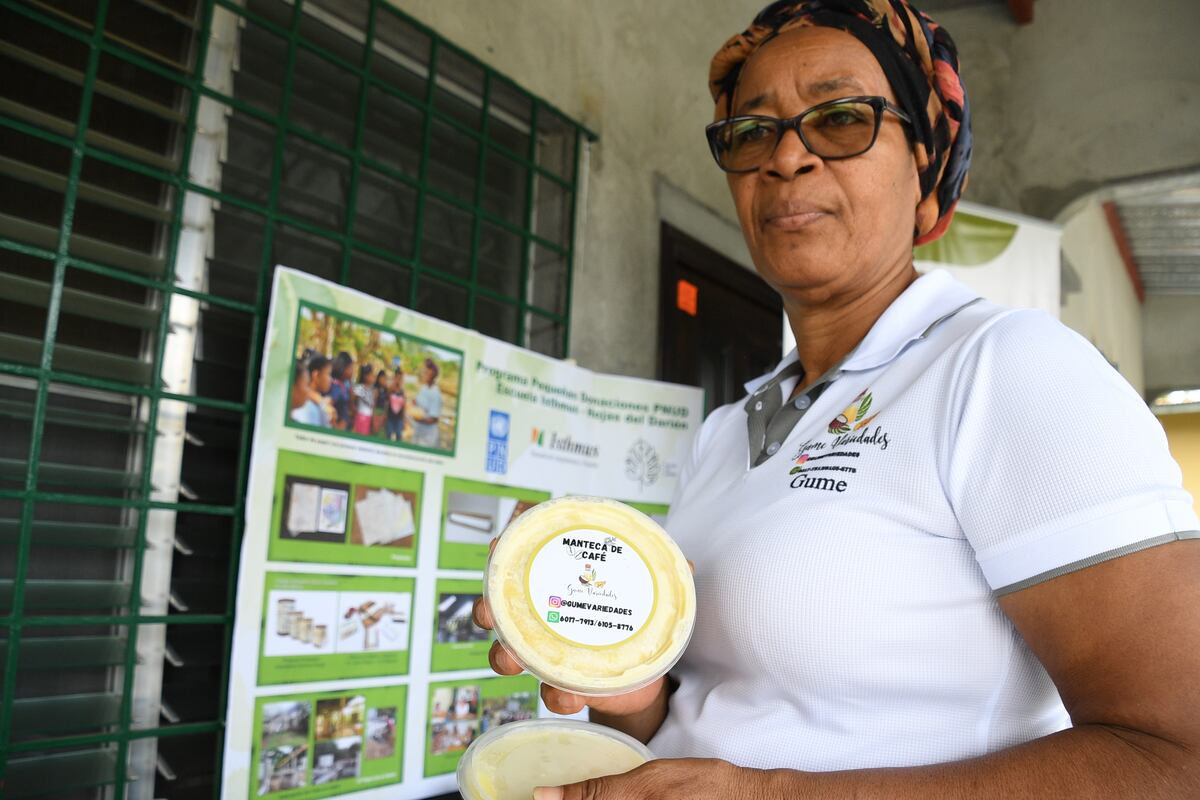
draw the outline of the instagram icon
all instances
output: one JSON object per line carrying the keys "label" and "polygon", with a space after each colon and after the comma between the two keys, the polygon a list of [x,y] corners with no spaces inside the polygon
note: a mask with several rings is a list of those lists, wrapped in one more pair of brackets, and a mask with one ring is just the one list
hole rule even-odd
{"label": "instagram icon", "polygon": [[557,596],[549,596],[549,603],[550,607],[554,608],[558,608],[562,605],[562,601],[561,597]]}

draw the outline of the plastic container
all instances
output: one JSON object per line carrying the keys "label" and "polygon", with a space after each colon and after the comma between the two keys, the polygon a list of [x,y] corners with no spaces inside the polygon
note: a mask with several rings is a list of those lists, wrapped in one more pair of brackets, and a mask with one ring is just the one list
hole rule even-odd
{"label": "plastic container", "polygon": [[589,722],[567,719],[536,719],[501,725],[485,733],[471,744],[459,762],[457,773],[458,788],[465,800],[528,800],[538,786],[561,786],[597,777],[625,772],[654,758],[642,743],[619,731]]}
{"label": "plastic container", "polygon": [[567,496],[539,504],[522,514],[505,529],[488,561],[484,589],[494,619],[497,638],[528,671],[547,684],[581,695],[602,696],[621,694],[646,686],[667,672],[684,653],[693,629],[696,601],[694,583],[685,557],[663,529],[646,515],[622,503],[603,498]]}

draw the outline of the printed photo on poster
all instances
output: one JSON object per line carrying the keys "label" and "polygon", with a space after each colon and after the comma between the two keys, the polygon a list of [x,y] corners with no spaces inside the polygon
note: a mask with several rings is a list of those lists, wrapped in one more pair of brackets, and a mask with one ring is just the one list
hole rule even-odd
{"label": "printed photo on poster", "polygon": [[410,566],[415,564],[421,496],[424,478],[423,473],[281,450],[277,456],[276,503],[268,552],[272,560],[371,565]]}
{"label": "printed photo on poster", "polygon": [[330,632],[337,630],[338,610],[337,593],[331,592],[283,589],[271,591],[267,596],[263,644],[263,656],[291,656],[330,653],[334,651],[335,641]]}
{"label": "printed photo on poster", "polygon": [[283,520],[282,535],[294,539],[343,543],[346,537],[346,523],[349,506],[349,484],[325,481],[295,476],[285,476],[283,505],[286,510]]}
{"label": "printed photo on poster", "polygon": [[364,696],[356,694],[320,700],[316,704],[313,785],[322,785],[334,781],[359,777],[366,701]]}
{"label": "printed photo on poster", "polygon": [[407,686],[388,686],[354,690],[261,698],[255,702],[256,735],[253,741],[252,761],[256,768],[250,793],[256,797],[316,799],[352,791],[400,783],[403,727],[397,724],[406,711]]}
{"label": "printed photo on poster", "polygon": [[369,709],[367,725],[366,758],[372,760],[391,758],[396,754],[397,730],[400,721],[397,707],[387,707]]}
{"label": "printed photo on poster", "polygon": [[257,788],[256,794],[260,796],[305,787],[307,783],[310,723],[312,704],[308,701],[280,701],[267,703],[262,706],[258,743],[260,757],[258,765]]}
{"label": "printed photo on poster", "polygon": [[355,514],[352,529],[351,543],[357,545],[402,548],[413,548],[416,527],[414,509],[416,501],[414,492],[394,491],[387,488],[360,485],[355,488],[354,503]]}
{"label": "printed photo on poster", "polygon": [[537,718],[538,711],[538,699],[536,693],[524,691],[502,696],[483,699],[480,720],[480,734],[486,733],[493,728],[504,724]]}
{"label": "printed photo on poster", "polygon": [[472,616],[473,603],[482,595],[482,580],[452,580],[442,579],[437,581],[436,587],[434,633],[431,658],[431,671],[436,672],[471,669],[488,669],[488,652],[495,637],[491,632],[475,625]]}
{"label": "printed photo on poster", "polygon": [[454,772],[462,754],[475,738],[495,726],[536,716],[538,681],[528,674],[508,677],[493,677],[432,684],[429,690],[429,706],[424,775],[428,777]]}
{"label": "printed photo on poster", "polygon": [[434,693],[434,704],[431,719],[432,724],[431,755],[463,752],[479,732],[479,685],[464,685],[438,691]]}
{"label": "printed photo on poster", "polygon": [[325,430],[354,437],[447,454],[454,454],[461,397],[463,352],[313,305],[300,305],[296,329],[296,343],[287,418],[287,425]]}
{"label": "printed photo on poster", "polygon": [[414,583],[413,578],[331,575],[267,572],[264,579],[266,588],[258,676],[259,685],[404,674],[408,672]]}
{"label": "printed photo on poster", "polygon": [[472,617],[472,604],[482,596],[479,592],[470,594],[441,592],[438,597],[438,620],[436,639],[439,644],[461,644],[488,640],[491,634],[474,624]]}
{"label": "printed photo on poster", "polygon": [[548,492],[447,477],[444,481],[443,495],[442,534],[439,550],[439,568],[482,570],[485,566],[490,542],[501,533],[508,524],[526,510],[551,497]]}
{"label": "printed photo on poster", "polygon": [[409,615],[412,603],[412,592],[343,592],[339,593],[341,620],[339,624],[338,653],[407,651],[409,638]]}

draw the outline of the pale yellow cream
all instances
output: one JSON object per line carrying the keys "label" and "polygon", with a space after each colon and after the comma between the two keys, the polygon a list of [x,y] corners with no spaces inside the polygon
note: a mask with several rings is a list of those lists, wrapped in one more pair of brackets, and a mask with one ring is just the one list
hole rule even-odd
{"label": "pale yellow cream", "polygon": [[602,733],[556,725],[535,725],[508,732],[500,730],[501,735],[472,752],[460,778],[460,789],[467,800],[527,800],[532,797],[534,789],[541,786],[561,786],[601,776],[623,773],[644,763],[647,759],[643,753],[611,736]]}
{"label": "pale yellow cream", "polygon": [[[695,612],[695,589],[690,569],[681,551],[657,523],[635,509],[614,501],[598,498],[565,497],[543,503],[519,517],[501,536],[489,562],[485,588],[499,638],[527,669],[546,683],[574,692],[593,695],[617,694],[639,688],[665,673],[678,660],[691,635]],[[652,612],[643,625],[624,641],[600,647],[589,647],[568,641],[552,632],[531,606],[527,581],[530,566],[539,546],[555,536],[580,528],[606,530],[617,534],[637,550],[653,578],[657,592]],[[607,569],[612,575],[611,565],[596,565]]]}

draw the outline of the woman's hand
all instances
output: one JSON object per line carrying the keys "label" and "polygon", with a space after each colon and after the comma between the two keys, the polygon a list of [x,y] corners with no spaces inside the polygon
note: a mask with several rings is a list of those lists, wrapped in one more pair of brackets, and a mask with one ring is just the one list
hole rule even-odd
{"label": "woman's hand", "polygon": [[534,800],[721,800],[736,798],[740,800],[765,800],[779,796],[773,792],[771,781],[772,772],[738,767],[728,762],[714,759],[662,759],[650,761],[628,772],[589,780],[561,787],[538,787],[534,793]]}
{"label": "woman's hand", "polygon": [[[599,712],[616,716],[626,716],[639,713],[650,707],[663,691],[666,678],[662,677],[645,687],[625,694],[605,697],[587,697],[564,691],[545,684],[541,684],[541,696],[548,709],[558,714],[575,714],[587,706]],[[489,650],[489,662],[493,670],[501,675],[515,675],[525,671],[517,659],[497,640]],[[475,624],[490,631],[494,626],[489,604],[481,597],[474,602],[473,617]]]}

